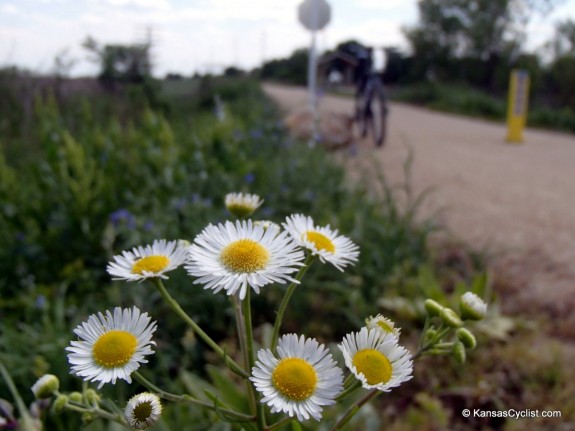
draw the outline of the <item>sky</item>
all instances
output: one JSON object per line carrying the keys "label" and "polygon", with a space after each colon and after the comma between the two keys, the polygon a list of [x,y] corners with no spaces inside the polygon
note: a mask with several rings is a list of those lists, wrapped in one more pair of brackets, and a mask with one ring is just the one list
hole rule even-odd
{"label": "sky", "polygon": [[[187,76],[197,72],[216,71],[231,65],[246,69],[251,69],[270,59],[286,57],[295,49],[309,46],[311,35],[298,21],[297,10],[302,0],[0,0],[0,66],[15,64],[39,73],[48,73],[53,70],[54,60],[59,53],[66,52],[65,58],[76,61],[69,74],[73,76],[95,75],[98,69],[81,45],[89,34],[102,44],[127,44],[144,41],[149,30],[153,41],[154,74],[159,77],[173,71]],[[318,49],[323,50],[332,48],[341,41],[355,39],[372,46],[395,46],[408,49],[401,28],[417,24],[417,0],[327,0],[331,9],[331,19],[326,28],[318,32]],[[529,24],[527,49],[534,49],[552,36],[554,23],[560,19],[575,18],[575,0],[563,0],[562,4],[546,17],[535,16]]]}

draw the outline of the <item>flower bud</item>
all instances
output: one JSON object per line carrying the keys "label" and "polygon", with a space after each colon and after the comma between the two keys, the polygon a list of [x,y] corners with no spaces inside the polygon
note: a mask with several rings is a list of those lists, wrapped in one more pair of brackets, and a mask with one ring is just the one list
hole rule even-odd
{"label": "flower bud", "polygon": [[485,317],[487,310],[487,305],[480,297],[475,294],[471,292],[467,292],[460,298],[460,308],[461,314],[463,319],[474,320],[481,320]]}
{"label": "flower bud", "polygon": [[430,317],[439,316],[444,307],[435,301],[431,299],[425,299],[424,304],[426,311],[429,316]]}
{"label": "flower bud", "polygon": [[177,247],[180,248],[187,248],[193,244],[188,240],[186,239],[178,239],[177,242]]}
{"label": "flower bud", "polygon": [[464,344],[460,341],[459,341],[455,343],[453,347],[452,354],[454,358],[457,363],[462,364],[465,362],[466,358],[466,352]]}
{"label": "flower bud", "polygon": [[96,419],[96,417],[93,413],[89,412],[85,412],[87,413],[83,413],[81,417],[83,422],[86,424],[88,424],[92,422]]}
{"label": "flower bud", "polygon": [[55,400],[53,405],[53,409],[56,414],[62,413],[65,409],[68,404],[69,398],[69,397],[63,394],[57,396]]}
{"label": "flower bud", "polygon": [[437,331],[434,329],[431,328],[427,330],[424,336],[426,341],[430,341],[437,335]]}
{"label": "flower bud", "polygon": [[85,391],[85,395],[87,403],[91,405],[98,405],[101,399],[100,395],[93,389],[88,389]]}
{"label": "flower bud", "polygon": [[54,392],[58,391],[59,387],[59,380],[55,375],[47,374],[38,379],[31,388],[31,389],[35,396],[39,399],[48,398],[52,396]]}
{"label": "flower bud", "polygon": [[459,340],[463,343],[465,347],[469,349],[473,349],[475,348],[477,344],[476,339],[472,332],[465,328],[459,328],[456,333]]}
{"label": "flower bud", "polygon": [[80,403],[80,405],[83,401],[83,397],[81,393],[76,391],[75,391],[69,394],[69,400],[74,402],[76,403]]}
{"label": "flower bud", "polygon": [[449,308],[445,308],[441,311],[440,316],[444,323],[448,326],[455,328],[462,327],[463,323],[459,316],[456,312]]}
{"label": "flower bud", "polygon": [[254,225],[263,227],[266,232],[268,229],[272,229],[276,234],[280,234],[281,228],[277,223],[267,220],[259,220],[253,222]]}

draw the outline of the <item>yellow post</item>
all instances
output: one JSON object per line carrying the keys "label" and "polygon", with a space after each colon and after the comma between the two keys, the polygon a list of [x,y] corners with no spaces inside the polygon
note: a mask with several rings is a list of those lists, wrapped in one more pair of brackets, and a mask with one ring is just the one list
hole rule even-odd
{"label": "yellow post", "polygon": [[522,133],[526,123],[528,103],[529,85],[529,76],[527,71],[515,69],[511,72],[509,93],[508,100],[507,123],[508,128],[507,141],[511,143],[520,143],[523,142]]}

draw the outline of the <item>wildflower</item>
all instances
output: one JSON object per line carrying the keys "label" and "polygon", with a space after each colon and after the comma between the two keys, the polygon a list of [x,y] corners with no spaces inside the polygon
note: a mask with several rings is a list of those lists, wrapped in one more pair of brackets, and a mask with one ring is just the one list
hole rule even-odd
{"label": "wildflower", "polygon": [[185,267],[189,274],[196,277],[195,284],[204,284],[204,289],[213,289],[215,293],[223,289],[229,296],[239,292],[240,299],[244,299],[249,285],[258,294],[261,286],[274,282],[283,283],[287,281],[296,282],[289,274],[297,271],[297,267],[302,266],[303,254],[286,232],[277,233],[274,229],[265,229],[261,226],[257,226],[249,220],[208,226],[195,238],[194,243],[189,249],[189,261]]}
{"label": "wildflower", "polygon": [[121,208],[110,214],[109,219],[113,226],[116,227],[120,226],[123,222],[128,228],[132,229],[136,227],[136,219],[132,213],[126,209]]}
{"label": "wildflower", "polygon": [[359,332],[346,335],[339,347],[343,354],[346,365],[355,376],[361,381],[363,388],[370,389],[377,389],[381,391],[387,391],[412,378],[413,364],[410,353],[404,348],[397,344],[397,340],[392,334],[370,329],[363,327]]}
{"label": "wildflower", "polygon": [[480,320],[484,318],[486,314],[487,310],[487,305],[479,296],[474,293],[467,291],[460,299],[460,308],[461,314],[463,319],[476,320]]}
{"label": "wildflower", "polygon": [[240,218],[248,217],[253,214],[258,207],[262,205],[264,201],[256,194],[232,193],[228,193],[225,198],[225,203],[226,207],[231,213]]}
{"label": "wildflower", "polygon": [[46,374],[36,381],[31,388],[36,398],[41,399],[46,398],[50,398],[54,392],[58,391],[59,387],[59,379],[54,375]]}
{"label": "wildflower", "polygon": [[279,412],[287,413],[291,418],[296,414],[298,421],[307,420],[311,417],[319,421],[322,416],[322,406],[335,404],[334,398],[342,391],[343,372],[336,364],[328,350],[314,339],[306,339],[302,336],[298,338],[296,334],[288,334],[280,338],[277,349],[278,355],[277,359],[269,349],[261,349],[258,353],[258,360],[252,370],[252,374],[250,378],[258,392],[263,395],[261,402],[270,406],[272,413]]}
{"label": "wildflower", "polygon": [[125,251],[120,255],[114,256],[114,262],[110,262],[107,267],[107,271],[110,275],[114,276],[113,280],[124,280],[133,281],[156,277],[167,279],[166,273],[175,269],[184,263],[187,257],[186,249],[178,246],[178,241],[169,241],[163,240],[155,240],[152,245],[135,247],[130,251]]}
{"label": "wildflower", "polygon": [[375,329],[380,331],[383,333],[387,333],[399,338],[401,330],[398,328],[396,328],[394,322],[378,313],[378,315],[374,317],[369,317],[366,321],[366,327],[369,329]]}
{"label": "wildflower", "polygon": [[79,376],[88,381],[100,381],[98,389],[108,382],[115,384],[117,379],[123,379],[131,384],[131,373],[139,368],[140,363],[148,363],[144,357],[153,353],[150,346],[156,344],[151,339],[156,327],[156,323],[152,322],[147,313],[141,313],[137,306],[130,309],[122,309],[117,307],[111,312],[107,309],[105,316],[101,313],[89,316],[88,320],[75,328],[74,332],[81,340],[71,342],[71,346],[65,349],[69,352],[68,360],[71,365],[71,373]]}
{"label": "wildflower", "polygon": [[332,230],[329,225],[323,227],[315,226],[312,218],[299,214],[288,216],[283,226],[299,245],[311,251],[312,254],[318,256],[322,262],[328,261],[341,271],[346,266],[357,261],[359,254],[359,248],[348,238],[338,234],[338,230]]}
{"label": "wildflower", "polygon": [[128,402],[124,411],[124,415],[129,425],[134,429],[141,430],[148,428],[157,422],[162,412],[162,406],[159,397],[152,393],[145,392],[133,396]]}

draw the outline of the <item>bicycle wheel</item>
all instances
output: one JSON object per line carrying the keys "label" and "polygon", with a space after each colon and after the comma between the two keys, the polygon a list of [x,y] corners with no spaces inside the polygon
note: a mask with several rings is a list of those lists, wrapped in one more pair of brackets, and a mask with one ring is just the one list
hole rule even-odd
{"label": "bicycle wheel", "polygon": [[362,138],[366,137],[368,132],[369,126],[369,106],[370,102],[368,93],[366,87],[361,92],[356,95],[356,105],[355,120],[359,133]]}
{"label": "bicycle wheel", "polygon": [[388,109],[385,94],[381,82],[378,80],[374,83],[370,109],[371,113],[370,117],[371,135],[376,147],[382,147],[385,143],[387,124],[387,119]]}

